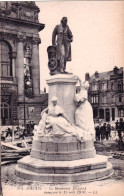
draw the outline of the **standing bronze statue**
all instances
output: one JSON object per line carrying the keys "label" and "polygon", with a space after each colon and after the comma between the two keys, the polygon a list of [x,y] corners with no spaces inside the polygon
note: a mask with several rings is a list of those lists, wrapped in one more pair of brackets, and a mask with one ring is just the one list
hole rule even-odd
{"label": "standing bronze statue", "polygon": [[[61,21],[61,24],[56,26],[53,31],[52,38],[52,45],[57,47],[57,53],[58,67],[60,72],[65,72],[66,67],[66,63],[67,61],[71,61],[71,44],[70,44],[73,40],[73,36],[71,30],[70,30],[68,25],[67,24],[67,17],[63,17]],[[56,40],[56,36],[57,38],[57,43]]]}
{"label": "standing bronze statue", "polygon": [[[73,36],[71,31],[68,25],[67,24],[67,17],[63,17],[61,20],[61,24],[58,25],[54,28],[52,36],[52,46],[48,47],[47,52],[48,50],[48,54],[49,60],[48,66],[51,72],[51,74],[61,73],[65,73],[66,67],[66,63],[67,61],[71,61],[71,43],[73,40]],[[52,53],[54,53],[54,57],[53,57]],[[52,54],[52,57],[49,56],[51,56]]]}

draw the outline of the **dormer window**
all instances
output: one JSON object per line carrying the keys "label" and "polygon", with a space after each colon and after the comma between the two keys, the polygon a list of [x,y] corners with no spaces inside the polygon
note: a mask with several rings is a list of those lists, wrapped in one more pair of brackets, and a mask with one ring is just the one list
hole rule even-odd
{"label": "dormer window", "polygon": [[106,83],[103,82],[102,85],[102,90],[106,90]]}

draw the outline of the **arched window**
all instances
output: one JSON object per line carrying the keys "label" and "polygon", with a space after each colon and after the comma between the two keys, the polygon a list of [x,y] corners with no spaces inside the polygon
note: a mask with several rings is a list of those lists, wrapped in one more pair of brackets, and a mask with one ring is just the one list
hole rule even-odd
{"label": "arched window", "polygon": [[106,122],[109,122],[110,120],[110,111],[108,107],[107,109],[105,109],[106,116],[105,114],[106,118]]}
{"label": "arched window", "polygon": [[1,72],[1,76],[6,77],[8,76],[12,76],[12,64],[11,53],[11,49],[8,44],[4,41],[0,40],[0,62]]}
{"label": "arched window", "polygon": [[99,109],[99,117],[100,119],[104,119],[104,109]]}
{"label": "arched window", "polygon": [[97,118],[98,116],[98,110],[99,109],[95,108],[93,110],[93,118]]}

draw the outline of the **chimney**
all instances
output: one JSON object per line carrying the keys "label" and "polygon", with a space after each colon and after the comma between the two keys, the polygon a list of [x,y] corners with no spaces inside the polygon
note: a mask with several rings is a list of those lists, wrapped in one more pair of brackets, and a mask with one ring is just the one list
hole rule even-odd
{"label": "chimney", "polygon": [[114,74],[117,74],[119,69],[118,68],[116,65],[113,70]]}
{"label": "chimney", "polygon": [[89,81],[90,77],[89,73],[86,73],[85,76],[85,81]]}
{"label": "chimney", "polygon": [[99,74],[96,70],[95,75],[95,77],[98,78],[99,76]]}

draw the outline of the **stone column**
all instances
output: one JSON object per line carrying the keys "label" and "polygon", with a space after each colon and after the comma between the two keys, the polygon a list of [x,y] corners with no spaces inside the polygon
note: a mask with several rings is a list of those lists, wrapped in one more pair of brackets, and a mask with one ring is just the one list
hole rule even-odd
{"label": "stone column", "polygon": [[16,67],[17,67],[16,70],[16,74],[18,81],[18,95],[20,96],[24,95],[24,57],[23,42],[23,38],[21,37],[19,37],[17,45],[17,52]]}
{"label": "stone column", "polygon": [[12,77],[15,78],[16,76],[15,61],[16,57],[16,52],[12,52]]}
{"label": "stone column", "polygon": [[35,39],[33,43],[32,50],[32,74],[33,86],[33,90],[34,96],[39,96],[40,94],[40,72],[39,57],[39,45],[40,41],[39,39]]}
{"label": "stone column", "polygon": [[74,79],[72,74],[56,74],[58,75],[51,76],[49,77],[51,78],[46,81],[49,86],[49,105],[51,104],[51,100],[52,96],[56,96],[58,99],[58,105],[62,107],[70,120],[74,123],[74,119],[76,107],[74,103],[74,97],[76,93],[76,87],[77,79]]}

